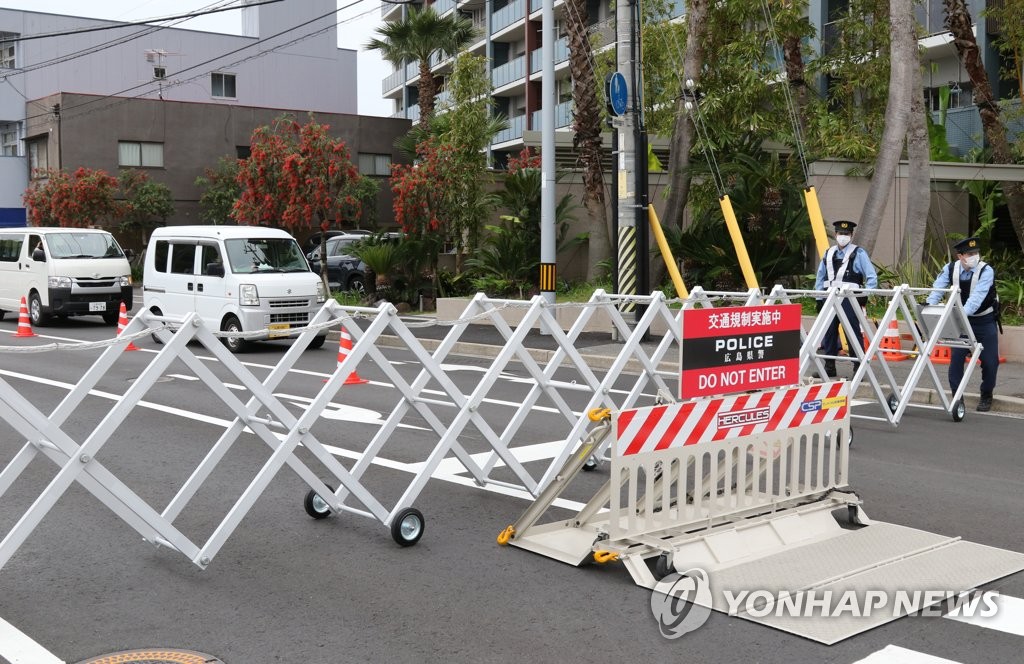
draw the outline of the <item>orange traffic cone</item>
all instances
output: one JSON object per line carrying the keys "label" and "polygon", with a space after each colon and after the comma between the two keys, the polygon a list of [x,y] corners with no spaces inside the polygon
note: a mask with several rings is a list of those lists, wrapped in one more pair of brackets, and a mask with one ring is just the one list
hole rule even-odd
{"label": "orange traffic cone", "polygon": [[[126,306],[123,301],[120,304],[117,334],[119,337],[126,327],[128,323]],[[130,341],[129,344],[125,347],[124,351],[136,351],[141,350]]]}
{"label": "orange traffic cone", "polygon": [[32,331],[26,303],[26,299],[23,295],[20,302],[20,307],[17,333],[13,336],[18,337],[33,337],[38,336]]}
{"label": "orange traffic cone", "polygon": [[907,359],[907,356],[901,352],[891,352],[902,350],[898,321],[893,319],[887,328],[880,343],[880,347],[883,351],[881,356],[887,361],[902,361]]}
{"label": "orange traffic cone", "polygon": [[[339,366],[344,362],[352,348],[352,342],[351,337],[343,326],[340,331],[339,349],[337,361]],[[369,381],[360,377],[355,370],[349,374],[343,385],[367,384]],[[327,382],[326,378],[323,382]]]}
{"label": "orange traffic cone", "polygon": [[951,351],[949,347],[939,346],[935,346],[929,359],[932,363],[941,364],[949,364],[951,360]]}

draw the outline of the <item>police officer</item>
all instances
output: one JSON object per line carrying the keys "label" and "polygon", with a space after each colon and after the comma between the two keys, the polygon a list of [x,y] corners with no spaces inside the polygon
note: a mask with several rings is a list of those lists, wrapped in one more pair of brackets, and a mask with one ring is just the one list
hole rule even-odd
{"label": "police officer", "polygon": [[[998,342],[998,328],[999,308],[995,285],[995,268],[980,260],[980,243],[977,237],[969,237],[953,245],[958,259],[945,265],[934,281],[933,288],[946,289],[955,284],[959,285],[961,302],[977,341],[984,345],[980,357],[982,365],[981,395],[977,407],[977,411],[986,412],[991,409],[993,395],[999,363]],[[964,365],[969,352],[967,348],[952,348],[948,374],[950,388],[955,393],[959,387],[964,374]],[[933,291],[926,300],[928,304],[940,304],[945,293]]]}
{"label": "police officer", "polygon": [[[866,250],[852,243],[852,235],[856,225],[853,221],[841,220],[833,223],[835,231],[836,244],[828,249],[818,267],[815,285],[815,290],[823,290],[846,284],[857,287],[877,288],[877,274]],[[840,346],[839,330],[840,320],[834,316],[823,338],[822,350],[825,355],[834,356],[838,354]],[[852,327],[853,339],[847,339],[848,343],[859,343],[862,338],[860,323],[849,300],[845,298],[841,305]],[[827,377],[836,377],[835,359],[826,359],[824,363]],[[824,299],[817,299],[817,305],[820,312]],[[866,303],[867,297],[857,298],[861,305]],[[855,358],[854,363],[855,372],[859,363]],[[850,356],[856,358],[855,352],[851,349]]]}

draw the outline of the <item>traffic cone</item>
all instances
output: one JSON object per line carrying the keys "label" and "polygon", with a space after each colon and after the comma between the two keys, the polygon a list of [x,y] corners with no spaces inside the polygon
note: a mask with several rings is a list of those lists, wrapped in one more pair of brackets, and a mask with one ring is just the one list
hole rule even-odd
{"label": "traffic cone", "polygon": [[[117,335],[120,336],[124,329],[126,328],[128,323],[126,306],[123,301],[120,304]],[[136,351],[141,350],[130,341],[129,344],[125,347],[124,351]]]}
{"label": "traffic cone", "polygon": [[13,336],[18,337],[33,337],[37,336],[32,330],[26,303],[26,298],[22,296],[20,303],[18,326],[17,333]]}
{"label": "traffic cone", "polygon": [[[339,349],[337,361],[339,366],[344,362],[352,348],[352,342],[351,337],[343,326],[340,331]],[[346,379],[343,385],[367,384],[369,381],[358,376],[357,372],[353,370]],[[323,382],[327,382],[326,378]]]}
{"label": "traffic cone", "polygon": [[890,352],[902,350],[898,321],[894,319],[890,321],[881,341],[879,348],[883,350],[882,357],[887,361],[902,361],[907,359],[907,356],[901,352]]}
{"label": "traffic cone", "polygon": [[949,347],[939,346],[935,346],[929,359],[932,363],[939,364],[949,364],[951,360],[951,351]]}

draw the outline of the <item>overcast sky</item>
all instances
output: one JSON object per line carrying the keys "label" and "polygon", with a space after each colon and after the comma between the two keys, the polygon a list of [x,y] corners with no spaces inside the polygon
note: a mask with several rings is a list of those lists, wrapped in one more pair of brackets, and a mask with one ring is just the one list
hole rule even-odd
{"label": "overcast sky", "polygon": [[[391,71],[390,65],[382,61],[377,53],[363,50],[362,46],[371,39],[380,23],[380,0],[339,0],[338,6],[342,8],[337,14],[339,39],[344,36],[345,43],[338,45],[347,48],[358,48],[358,112],[364,115],[389,116],[392,112],[392,104],[381,97],[381,82]],[[92,2],[77,0],[0,0],[0,7],[122,21],[138,21],[190,13],[212,4],[213,0],[96,0]],[[241,34],[241,11],[230,11],[192,19],[174,26],[180,28],[236,34]]]}

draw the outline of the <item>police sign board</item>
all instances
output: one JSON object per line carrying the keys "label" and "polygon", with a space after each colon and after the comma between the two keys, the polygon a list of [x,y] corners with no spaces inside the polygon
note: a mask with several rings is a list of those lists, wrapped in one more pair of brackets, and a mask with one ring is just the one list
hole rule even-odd
{"label": "police sign board", "polygon": [[799,304],[697,309],[683,311],[680,398],[687,399],[795,384],[799,382],[799,361],[801,308]]}

